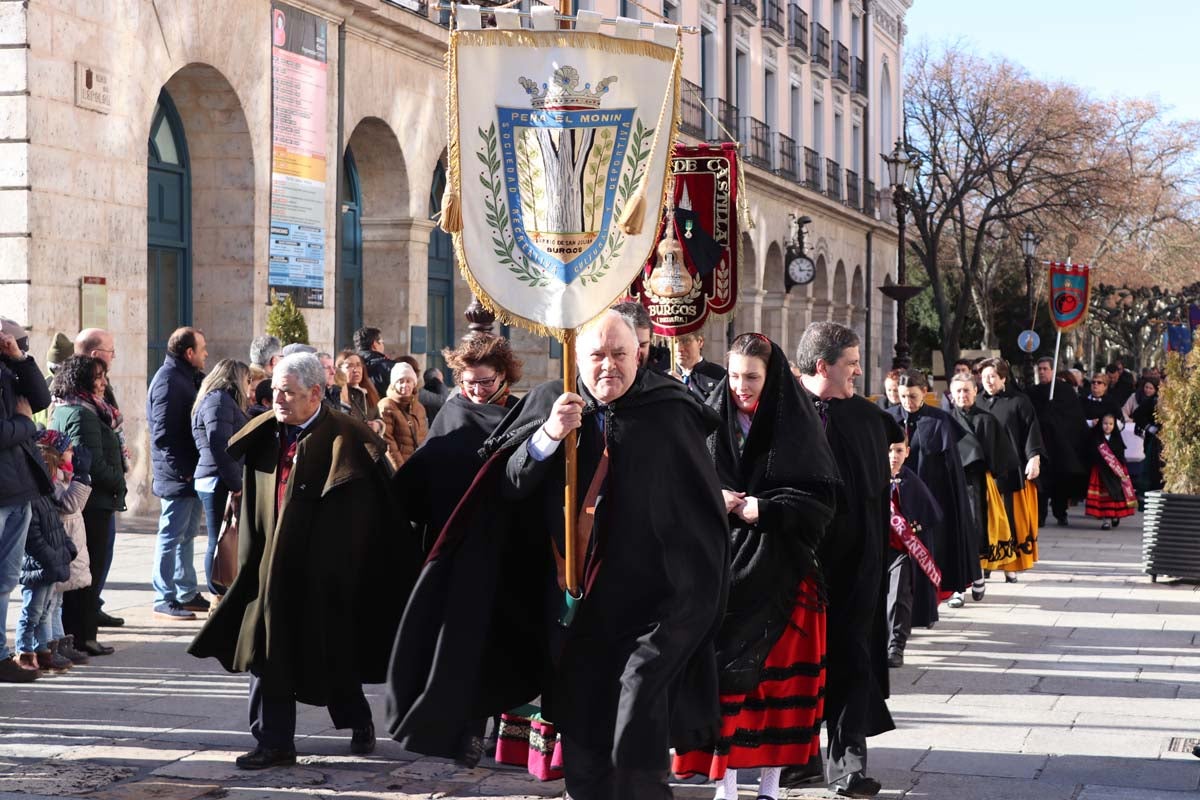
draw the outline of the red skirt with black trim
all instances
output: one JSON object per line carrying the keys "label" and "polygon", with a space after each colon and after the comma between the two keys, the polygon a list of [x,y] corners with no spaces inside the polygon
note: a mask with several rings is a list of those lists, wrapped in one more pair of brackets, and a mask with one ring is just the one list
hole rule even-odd
{"label": "red skirt with black trim", "polygon": [[1114,497],[1103,478],[1101,470],[1105,468],[1100,465],[1093,465],[1089,481],[1085,506],[1085,514],[1094,518],[1105,519],[1124,518],[1135,514],[1137,506],[1136,501],[1127,501],[1123,493],[1118,497]]}
{"label": "red skirt with black trim", "polygon": [[749,694],[721,695],[722,728],[715,752],[693,751],[677,754],[673,760],[672,771],[679,776],[705,775],[714,780],[722,780],[727,769],[805,765],[820,752],[820,728],[823,715],[826,677],[826,613],[819,599],[815,581],[810,577],[801,582],[790,621],[766,658],[758,686]]}

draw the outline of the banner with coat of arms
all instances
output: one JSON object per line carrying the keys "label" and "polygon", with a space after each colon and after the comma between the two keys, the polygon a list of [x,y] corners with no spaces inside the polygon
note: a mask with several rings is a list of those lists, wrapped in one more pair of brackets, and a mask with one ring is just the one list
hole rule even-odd
{"label": "banner with coat of arms", "polygon": [[1053,323],[1060,332],[1070,330],[1083,322],[1087,315],[1090,293],[1090,269],[1089,265],[1050,262],[1050,313]]}
{"label": "banner with coat of arms", "polygon": [[657,213],[662,203],[677,118],[680,53],[677,28],[674,48],[657,41],[609,36],[594,31],[454,30],[449,51],[450,191],[457,194],[462,226],[451,226],[459,265],[478,298],[504,321],[559,338],[594,318],[625,292],[655,245]]}
{"label": "banner with coat of arms", "polygon": [[[647,261],[630,293],[646,307],[651,319],[654,333],[672,337],[694,332],[703,326],[709,314],[726,314],[734,309],[737,297],[737,276],[741,258],[738,208],[739,166],[736,143],[676,145],[672,160],[674,213],[664,217],[660,226],[659,245]],[[672,240],[679,246],[663,246]]]}

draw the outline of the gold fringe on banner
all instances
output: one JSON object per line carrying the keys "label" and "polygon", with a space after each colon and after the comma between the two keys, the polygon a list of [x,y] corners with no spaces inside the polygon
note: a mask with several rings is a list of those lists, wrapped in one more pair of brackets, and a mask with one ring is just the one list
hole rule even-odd
{"label": "gold fringe on banner", "polygon": [[[447,207],[454,204],[460,226],[452,234],[453,247],[460,272],[474,295],[500,324],[517,326],[539,336],[552,337],[562,342],[571,330],[551,326],[513,313],[499,305],[482,287],[473,275],[463,245],[461,203],[461,149],[459,140],[458,75],[457,49],[460,43],[475,46],[497,45],[515,47],[574,47],[586,40],[589,49],[611,53],[643,56],[673,62],[669,88],[674,94],[669,135],[663,164],[662,187],[656,208],[660,211],[670,188],[673,149],[679,135],[681,96],[682,31],[678,32],[674,52],[650,41],[618,39],[598,33],[515,31],[466,31],[452,30],[446,56],[447,76],[447,163],[448,179],[442,217],[449,225]],[[650,159],[655,153],[669,98],[664,98]],[[597,317],[629,293],[627,284],[597,313]],[[644,218],[648,170],[639,189]],[[650,254],[648,250],[637,263],[644,264]],[[639,196],[635,194],[630,201],[631,206]],[[656,240],[651,242],[651,251],[656,244]]]}
{"label": "gold fringe on banner", "polygon": [[461,210],[461,199],[459,194],[447,183],[441,202],[442,209],[440,215],[439,224],[443,231],[450,233],[457,233],[463,231],[463,222]]}

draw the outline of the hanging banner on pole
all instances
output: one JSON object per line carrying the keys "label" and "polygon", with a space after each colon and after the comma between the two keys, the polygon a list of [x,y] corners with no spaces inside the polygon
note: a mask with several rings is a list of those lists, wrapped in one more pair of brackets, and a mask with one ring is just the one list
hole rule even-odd
{"label": "hanging banner on pole", "polygon": [[327,26],[322,18],[274,1],[271,7],[272,65],[272,145],[268,283],[271,298],[289,293],[298,307],[317,308],[324,307],[326,172]]}
{"label": "hanging banner on pole", "polygon": [[740,264],[738,204],[739,167],[736,144],[724,143],[717,145],[676,145],[672,161],[674,213],[660,223],[658,242],[671,237],[679,246],[670,250],[681,254],[678,265],[672,251],[660,256],[659,249],[652,251],[630,293],[645,306],[650,315],[654,333],[673,337],[700,330],[709,314],[725,314],[733,310],[737,300],[737,277]]}
{"label": "hanging banner on pole", "polygon": [[582,31],[504,29],[452,31],[449,52],[450,179],[442,225],[453,233],[458,262],[477,297],[502,320],[558,338],[590,321],[625,293],[654,246],[677,119],[680,57],[679,34],[675,26],[657,26],[654,41],[640,39],[640,29],[627,38]]}
{"label": "hanging banner on pole", "polygon": [[1089,265],[1050,262],[1050,313],[1053,323],[1060,332],[1070,330],[1085,321],[1087,315],[1090,293],[1090,269]]}

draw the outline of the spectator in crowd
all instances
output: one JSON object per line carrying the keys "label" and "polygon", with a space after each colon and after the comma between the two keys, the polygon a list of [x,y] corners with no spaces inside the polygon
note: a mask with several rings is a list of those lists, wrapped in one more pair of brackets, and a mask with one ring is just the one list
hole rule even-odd
{"label": "spectator in crowd", "polygon": [[57,640],[52,636],[53,620],[57,618],[61,605],[61,594],[55,586],[70,577],[70,564],[79,552],[66,531],[54,500],[56,491],[65,494],[70,485],[70,460],[66,461],[67,473],[61,469],[60,454],[53,443],[61,442],[66,450],[71,450],[70,440],[58,431],[46,431],[39,438],[39,445],[53,484],[51,491],[38,497],[32,502],[31,515],[20,578],[23,603],[17,629],[18,662],[25,668],[40,673],[61,673],[73,665],[65,655],[57,654]]}
{"label": "spectator in crowd", "polygon": [[204,332],[190,327],[180,327],[169,336],[165,361],[151,380],[146,403],[146,414],[150,435],[154,494],[160,498],[161,508],[152,581],[155,592],[154,614],[173,620],[195,619],[195,612],[209,611],[209,601],[199,594],[193,561],[194,539],[198,531],[202,510],[194,483],[199,454],[192,432],[192,411],[204,374],[207,351]]}
{"label": "spectator in crowd", "polygon": [[[269,380],[262,380],[255,386],[251,405],[248,410],[248,417],[253,418],[263,413],[268,413],[271,409],[271,405],[272,393]],[[336,405],[340,408],[340,387]]]}
{"label": "spectator in crowd", "polygon": [[77,449],[86,449],[91,457],[90,473],[93,489],[82,511],[91,580],[90,585],[64,592],[63,600],[63,624],[65,633],[72,636],[76,647],[91,655],[108,655],[114,649],[97,641],[100,587],[112,556],[110,525],[114,512],[125,510],[127,464],[121,437],[122,420],[120,410],[104,401],[107,378],[106,363],[97,358],[75,355],[65,363],[50,385],[55,404],[51,416],[51,428],[63,432]]}
{"label": "spectator in crowd", "polygon": [[34,413],[44,409],[50,404],[50,393],[34,359],[28,355],[28,335],[22,327],[10,319],[0,317],[0,682],[27,682],[36,679],[36,673],[21,668],[9,648],[6,636],[9,596],[18,583],[32,511],[32,502],[51,488],[49,475],[35,448],[37,430],[32,418]]}
{"label": "spectator in crowd", "polygon": [[[47,357],[45,379],[47,387],[63,362],[73,354],[74,343],[61,331],[56,333],[55,337],[47,352]],[[43,428],[47,426],[49,419],[49,407],[35,413],[33,419],[38,426]]]}
{"label": "spectator in crowd", "polygon": [[1135,484],[1139,499],[1139,508],[1144,507],[1145,492],[1161,489],[1163,484],[1162,467],[1162,445],[1158,435],[1159,427],[1156,415],[1160,379],[1152,375],[1147,375],[1139,380],[1135,394],[1136,402],[1128,417],[1134,428],[1134,434],[1141,437],[1143,441],[1144,460],[1141,472]]}
{"label": "spectator in crowd", "polygon": [[446,385],[442,371],[435,367],[430,367],[423,372],[423,385],[419,393],[419,400],[425,408],[428,420],[431,425],[435,420],[438,413],[451,393],[450,387]]}
{"label": "spectator in crowd", "polygon": [[652,339],[652,321],[648,311],[639,301],[625,301],[613,306],[613,310],[625,317],[632,323],[637,334],[638,342],[637,362],[639,367],[649,367]]}
{"label": "spectator in crowd", "polygon": [[224,512],[230,495],[239,496],[242,489],[242,464],[227,453],[229,441],[248,421],[246,410],[249,406],[250,374],[248,365],[237,360],[223,359],[217,363],[200,385],[191,414],[191,431],[199,456],[195,472],[194,487],[202,505],[208,536],[205,558],[205,574],[209,591],[220,597],[228,588],[213,582],[212,571]]}
{"label": "spectator in crowd", "polygon": [[293,342],[284,346],[281,351],[281,356],[284,357],[298,353],[317,354],[316,348],[308,344],[297,342]]}
{"label": "spectator in crowd", "polygon": [[274,367],[281,358],[282,345],[278,338],[271,335],[259,335],[251,341],[249,352],[251,374],[258,379],[271,377]]}
{"label": "spectator in crowd", "polygon": [[362,684],[384,680],[391,641],[418,561],[415,546],[403,553],[393,522],[383,444],[362,422],[324,407],[325,371],[314,354],[295,354],[280,361],[273,374],[273,413],[256,418],[231,439],[229,456],[244,463],[238,576],[188,650],[194,657],[215,657],[227,671],[250,673],[250,729],[257,747],[236,759],[238,768],[252,770],[295,764],[296,702],[328,707],[335,728],[352,730],[350,749],[355,754],[368,754],[375,748],[375,732]]}
{"label": "spectator in crowd", "polygon": [[317,356],[321,363],[325,373],[325,401],[333,404],[336,409],[340,403],[341,387],[335,358],[331,354],[324,352],[318,352]]}
{"label": "spectator in crowd", "polygon": [[383,427],[383,437],[387,445],[387,457],[393,468],[398,469],[424,441],[428,430],[425,409],[417,397],[417,374],[409,364],[398,361],[392,369],[391,382],[386,397],[379,401],[378,407]]}
{"label": "spectator in crowd", "polygon": [[344,412],[369,425],[376,433],[381,434],[383,429],[378,407],[380,397],[373,381],[367,377],[363,358],[355,351],[347,349],[340,352],[337,361],[337,367],[344,381],[339,399]]}
{"label": "spectator in crowd", "polygon": [[69,576],[54,587],[58,596],[57,607],[50,620],[52,649],[74,664],[89,663],[89,655],[77,648],[73,635],[66,633],[63,622],[63,598],[67,592],[88,587],[91,583],[90,559],[86,542],[86,529],[82,513],[91,494],[91,453],[82,445],[75,446],[66,435],[54,430],[43,431],[40,441],[45,462],[50,467],[58,466],[61,478],[56,480],[52,491],[55,504],[65,530],[76,550],[76,556],[70,563]]}
{"label": "spectator in crowd", "polygon": [[1123,359],[1117,358],[1114,362],[1106,367],[1105,371],[1110,379],[1110,394],[1119,405],[1123,405],[1128,398],[1135,393],[1135,379],[1133,373],[1125,368]]}
{"label": "spectator in crowd", "polygon": [[[115,340],[111,332],[101,328],[88,328],[79,332],[74,339],[74,354],[92,357],[100,360],[105,364],[106,379],[104,401],[113,409],[119,409],[112,382],[108,377],[116,356]],[[124,619],[106,613],[103,609],[104,602],[103,592],[111,566],[111,558],[105,565],[97,590],[100,608],[97,614],[97,624],[101,627],[121,627],[124,623]],[[108,553],[115,553],[117,519],[115,514],[110,516]],[[125,470],[129,465],[129,459],[122,429],[118,426],[117,431],[123,449]]]}
{"label": "spectator in crowd", "polygon": [[390,373],[394,362],[386,357],[384,341],[380,329],[368,326],[358,329],[353,335],[353,345],[362,361],[366,376],[374,386],[376,398],[385,395],[390,381]]}
{"label": "spectator in crowd", "polygon": [[725,376],[726,372],[723,367],[707,360],[703,357],[704,336],[697,332],[677,337],[678,359],[677,365],[681,378],[690,391],[703,401],[707,401],[718,384]]}

